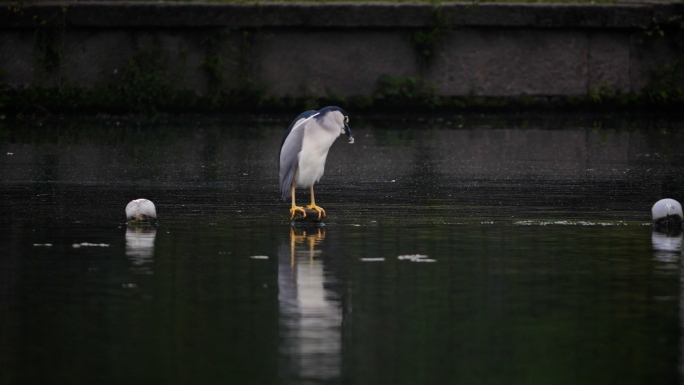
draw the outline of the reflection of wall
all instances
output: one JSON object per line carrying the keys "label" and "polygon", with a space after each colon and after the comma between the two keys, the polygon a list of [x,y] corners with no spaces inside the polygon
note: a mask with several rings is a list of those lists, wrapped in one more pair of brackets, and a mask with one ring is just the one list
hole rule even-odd
{"label": "reflection of wall", "polygon": [[0,149],[3,155],[0,159],[0,175],[4,180],[15,181],[52,180],[84,182],[101,182],[140,180],[159,181],[236,180],[236,175],[245,180],[253,178],[255,173],[272,174],[276,166],[280,142],[287,124],[277,130],[271,130],[268,138],[259,133],[247,133],[245,138],[236,137],[234,133],[247,128],[232,122],[227,127],[199,130],[189,123],[181,128],[155,125],[148,126],[143,130],[129,126],[115,129],[97,128],[85,125],[72,129],[63,129],[60,135],[48,136],[40,126],[31,132],[22,128],[12,143],[0,142]]}
{"label": "reflection of wall", "polygon": [[[323,181],[343,179],[359,182],[387,181],[413,175],[418,171],[455,175],[462,178],[493,179],[540,177],[544,179],[568,180],[582,178],[599,180],[613,179],[625,172],[659,177],[659,165],[678,160],[678,148],[684,147],[684,137],[675,132],[591,130],[585,129],[431,129],[419,124],[404,126],[402,131],[383,129],[356,129],[352,122],[356,143],[350,146],[340,139],[331,149]],[[247,139],[231,137],[227,131],[172,130],[173,135],[152,132],[141,137],[119,138],[119,131],[103,132],[99,142],[106,143],[113,141],[119,145],[97,144],[88,139],[59,145],[15,143],[0,145],[0,152],[14,155],[0,157],[0,170],[4,180],[14,181],[40,180],[48,165],[60,181],[160,180],[171,182],[198,181],[229,181],[241,186],[255,180],[268,180],[277,185],[277,155],[286,123],[282,127],[260,130],[258,138]],[[241,130],[245,127],[234,127],[230,130]]]}
{"label": "reflection of wall", "polygon": [[280,318],[280,375],[288,379],[297,380],[319,381],[339,378],[341,371],[341,340],[342,310],[340,302],[334,293],[325,287],[334,284],[333,278],[325,272],[320,256],[321,251],[316,246],[323,240],[324,234],[306,235],[292,235],[291,244],[285,244],[280,248],[278,277]]}
{"label": "reflection of wall", "polygon": [[326,170],[326,178],[346,177],[352,169],[354,178],[359,181],[388,181],[414,175],[417,171],[454,176],[461,178],[486,180],[515,178],[519,179],[534,178],[561,180],[587,179],[598,180],[609,180],[642,174],[651,178],[659,176],[659,165],[671,161],[679,152],[675,149],[684,146],[684,137],[673,131],[665,135],[669,141],[661,141],[652,133],[645,131],[629,131],[574,129],[496,129],[492,128],[427,130],[417,124],[398,133],[405,134],[408,138],[386,138],[394,132],[376,130],[354,132],[357,139],[354,145],[333,145]]}

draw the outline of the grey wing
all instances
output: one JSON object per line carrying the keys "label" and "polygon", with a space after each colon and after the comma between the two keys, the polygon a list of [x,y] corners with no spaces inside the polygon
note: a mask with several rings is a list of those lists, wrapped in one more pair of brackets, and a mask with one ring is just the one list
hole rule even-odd
{"label": "grey wing", "polygon": [[280,190],[284,201],[290,197],[290,189],[298,168],[299,156],[299,152],[301,151],[305,124],[295,127],[284,140],[280,151],[279,168]]}

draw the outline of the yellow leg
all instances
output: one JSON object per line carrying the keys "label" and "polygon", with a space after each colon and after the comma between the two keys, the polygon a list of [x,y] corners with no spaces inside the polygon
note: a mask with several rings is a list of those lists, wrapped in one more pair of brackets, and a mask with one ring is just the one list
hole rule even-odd
{"label": "yellow leg", "polygon": [[295,184],[293,183],[291,187],[291,193],[292,203],[290,211],[291,215],[291,219],[295,219],[294,218],[297,212],[301,212],[302,216],[302,217],[306,217],[306,212],[303,206],[296,206],[295,201]]}
{"label": "yellow leg", "polygon": [[318,212],[318,219],[322,218],[321,217],[321,216],[326,217],[326,215],[325,210],[321,207],[316,205],[314,195],[313,184],[310,189],[311,195],[311,204],[305,207],[310,210],[314,210]]}

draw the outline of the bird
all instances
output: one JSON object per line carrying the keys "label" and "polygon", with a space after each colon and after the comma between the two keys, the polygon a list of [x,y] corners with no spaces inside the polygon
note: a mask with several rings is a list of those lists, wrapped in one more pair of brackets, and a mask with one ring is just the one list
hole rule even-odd
{"label": "bird", "polygon": [[156,210],[155,206],[153,202],[147,199],[142,198],[130,201],[127,205],[125,209],[127,220],[130,222],[138,223],[139,222],[147,222],[154,223],[157,219]]}
{"label": "bird", "polygon": [[310,188],[311,202],[306,208],[317,212],[319,220],[326,216],[325,209],[315,204],[314,190],[313,185],[320,180],[323,175],[329,149],[340,134],[346,134],[349,139],[349,144],[354,143],[354,138],[350,129],[348,115],[342,108],[335,106],[328,106],[317,111],[313,110],[306,111],[297,116],[288,127],[281,143],[279,158],[279,172],[280,190],[284,201],[291,197],[291,219],[294,219],[297,212],[301,213],[302,217],[306,217],[306,210],[301,206],[297,206],[295,202],[295,187]]}
{"label": "bird", "polygon": [[652,216],[655,228],[662,230],[671,230],[681,228],[683,219],[684,217],[681,204],[677,201],[669,198],[665,198],[656,202],[652,208]]}

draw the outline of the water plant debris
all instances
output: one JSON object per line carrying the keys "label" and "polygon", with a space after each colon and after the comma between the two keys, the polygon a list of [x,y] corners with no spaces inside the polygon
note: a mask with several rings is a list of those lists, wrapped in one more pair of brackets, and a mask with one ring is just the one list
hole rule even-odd
{"label": "water plant debris", "polygon": [[413,255],[401,255],[397,257],[397,259],[402,260],[407,260],[411,262],[436,262],[436,260],[434,259],[429,259],[427,255],[415,254],[411,254]]}

